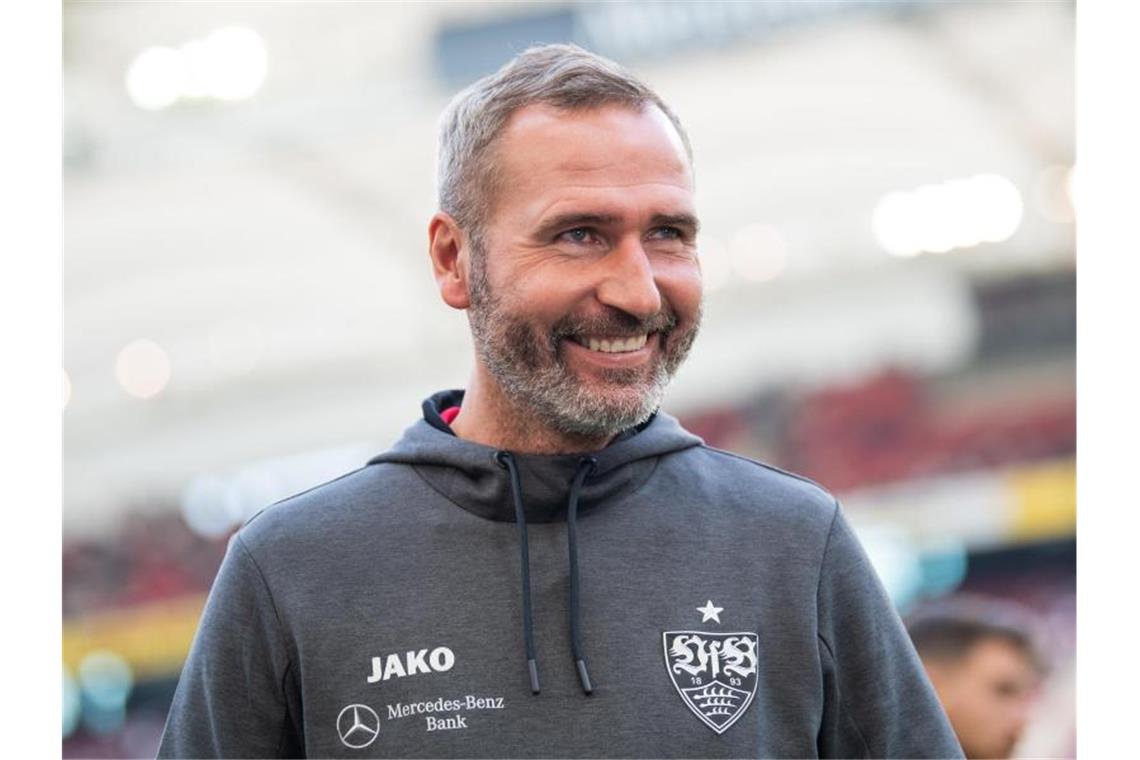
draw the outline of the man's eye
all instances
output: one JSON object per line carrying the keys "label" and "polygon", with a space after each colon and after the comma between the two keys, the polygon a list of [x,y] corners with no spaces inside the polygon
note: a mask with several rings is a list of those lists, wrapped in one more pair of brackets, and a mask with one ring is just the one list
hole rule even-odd
{"label": "man's eye", "polygon": [[574,243],[583,244],[593,242],[594,237],[593,233],[589,228],[579,227],[564,232],[559,235],[559,239],[567,240]]}
{"label": "man's eye", "polygon": [[658,239],[662,239],[679,240],[684,239],[684,235],[683,231],[676,227],[667,226],[656,228],[651,231],[651,236]]}

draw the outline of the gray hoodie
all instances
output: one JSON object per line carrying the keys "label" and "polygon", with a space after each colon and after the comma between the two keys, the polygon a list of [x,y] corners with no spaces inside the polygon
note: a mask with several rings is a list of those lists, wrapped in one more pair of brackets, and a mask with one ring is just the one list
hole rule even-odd
{"label": "gray hoodie", "polygon": [[591,455],[513,455],[457,438],[439,413],[462,402],[462,391],[445,391],[425,401],[424,415],[393,448],[353,473],[264,509],[232,538],[181,677],[160,748],[159,757],[960,757],[960,749],[894,610],[833,497],[812,482],[706,445],[663,412]]}

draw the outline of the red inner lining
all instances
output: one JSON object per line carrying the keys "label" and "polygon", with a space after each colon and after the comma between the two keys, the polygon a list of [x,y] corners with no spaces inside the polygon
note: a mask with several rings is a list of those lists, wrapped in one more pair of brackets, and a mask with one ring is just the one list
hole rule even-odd
{"label": "red inner lining", "polygon": [[461,410],[459,406],[452,406],[444,410],[439,414],[444,423],[450,426]]}

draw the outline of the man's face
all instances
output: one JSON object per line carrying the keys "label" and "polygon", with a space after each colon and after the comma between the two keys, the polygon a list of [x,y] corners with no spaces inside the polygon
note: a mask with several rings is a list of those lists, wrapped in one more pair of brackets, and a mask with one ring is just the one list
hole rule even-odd
{"label": "man's face", "polygon": [[958,663],[936,665],[929,668],[932,681],[967,757],[972,758],[1005,758],[1009,757],[1026,724],[1039,682],[1039,676],[1029,658],[1013,644],[1000,638],[980,640]]}
{"label": "man's face", "polygon": [[652,106],[640,111],[616,106],[573,112],[532,105],[513,114],[495,147],[499,189],[483,227],[482,249],[472,253],[469,317],[480,362],[520,414],[532,415],[560,434],[580,438],[605,437],[646,419],[659,406],[666,384],[686,356],[699,328],[701,295],[692,176],[680,139],[665,115]]}

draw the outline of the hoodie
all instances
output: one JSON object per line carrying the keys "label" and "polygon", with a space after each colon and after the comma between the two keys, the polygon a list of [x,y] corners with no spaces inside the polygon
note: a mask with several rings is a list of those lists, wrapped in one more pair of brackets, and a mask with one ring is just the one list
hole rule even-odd
{"label": "hoodie", "polygon": [[901,623],[834,498],[810,481],[707,445],[663,411],[589,455],[533,455],[501,451],[456,437],[448,425],[463,391],[444,391],[424,401],[424,414],[392,448],[360,469],[263,510],[233,536],[208,600],[174,698],[158,756],[167,757],[961,757],[960,750]]}

